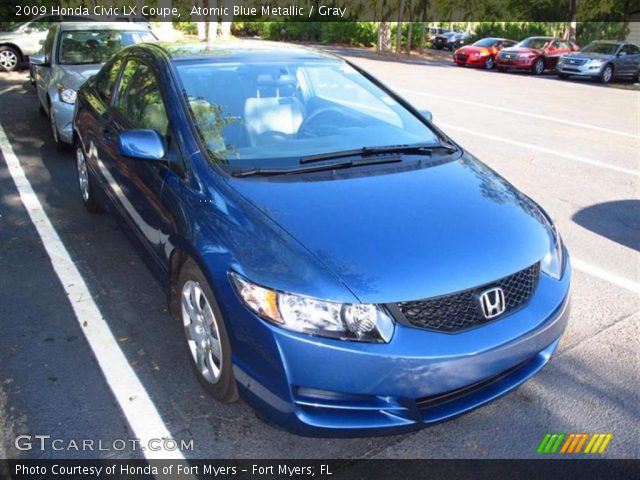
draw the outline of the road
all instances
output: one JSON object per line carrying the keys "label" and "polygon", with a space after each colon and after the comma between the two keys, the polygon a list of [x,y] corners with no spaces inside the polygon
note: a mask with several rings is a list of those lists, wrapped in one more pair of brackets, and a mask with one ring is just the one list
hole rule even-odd
{"label": "road", "polygon": [[[27,179],[128,363],[173,438],[193,442],[194,450],[182,452],[186,458],[496,458],[536,457],[535,449],[546,432],[611,432],[615,435],[603,456],[615,458],[640,457],[640,431],[638,424],[640,347],[640,92],[603,87],[587,82],[563,82],[553,77],[478,71],[439,62],[408,62],[340,51],[419,107],[430,109],[436,124],[466,148],[544,206],[555,219],[574,261],[573,308],[568,329],[553,360],[542,372],[509,395],[461,417],[411,434],[376,438],[344,439],[299,438],[261,422],[245,404],[221,405],[205,396],[191,372],[180,339],[179,326],[168,318],[163,291],[128,238],[109,214],[93,216],[84,211],[77,189],[72,153],[55,151],[46,118],[39,114],[35,95],[25,73],[0,74],[0,123]],[[27,458],[142,458],[142,451],[16,451],[13,439],[20,434],[49,434],[52,438],[101,440],[109,446],[114,439],[133,437],[130,417],[116,396],[83,332],[83,320],[71,307],[66,293],[71,286],[61,284],[8,170],[6,145],[0,157],[0,330],[0,456]]]}

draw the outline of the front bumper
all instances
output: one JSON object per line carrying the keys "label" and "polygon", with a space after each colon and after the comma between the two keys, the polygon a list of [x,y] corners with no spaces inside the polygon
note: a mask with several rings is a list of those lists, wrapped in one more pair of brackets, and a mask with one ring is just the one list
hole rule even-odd
{"label": "front bumper", "polygon": [[[253,345],[251,352],[232,344],[234,369],[241,396],[264,418],[295,433],[313,436],[355,436],[399,433],[445,420],[480,406],[514,389],[539,371],[547,362],[557,346],[569,318],[569,289],[571,272],[568,264],[563,278],[558,282],[542,274],[536,290],[526,307],[484,326],[454,334],[422,330],[398,324],[391,342],[387,344],[345,342],[309,336],[283,330],[253,317],[261,328],[243,332],[252,335],[252,339],[237,342]],[[238,310],[234,309],[234,320],[238,320]],[[262,328],[270,330],[266,336]],[[261,337],[260,342],[250,341]]]}
{"label": "front bumper", "polygon": [[52,107],[53,109],[60,140],[65,143],[71,144],[73,140],[73,120],[75,105],[66,103],[58,100],[52,102]]}
{"label": "front bumper", "polygon": [[530,58],[526,57],[510,59],[505,59],[498,56],[496,60],[496,64],[498,68],[513,69],[531,69],[536,58],[535,56]]}
{"label": "front bumper", "polygon": [[486,60],[488,56],[487,55],[481,56],[467,55],[463,54],[457,55],[459,54],[454,54],[453,58],[456,63],[461,65],[478,66],[482,66]]}
{"label": "front bumper", "polygon": [[562,63],[557,65],[556,70],[559,73],[571,76],[596,77],[601,75],[604,64],[597,65],[593,65],[588,63],[583,65],[574,65],[566,63]]}

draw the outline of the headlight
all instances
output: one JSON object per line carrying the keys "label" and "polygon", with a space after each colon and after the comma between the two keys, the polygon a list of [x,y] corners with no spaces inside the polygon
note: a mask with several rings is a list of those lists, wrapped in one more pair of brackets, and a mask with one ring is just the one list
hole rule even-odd
{"label": "headlight", "polygon": [[541,212],[547,221],[547,230],[549,234],[549,249],[547,253],[541,261],[541,270],[546,274],[558,280],[562,277],[564,265],[563,250],[562,240],[553,222],[545,212],[541,210]]}
{"label": "headlight", "polygon": [[564,58],[562,57],[561,56],[558,60],[557,64],[559,65],[560,64],[564,63]]}
{"label": "headlight", "polygon": [[230,278],[244,304],[260,317],[283,328],[307,334],[352,341],[388,343],[393,335],[394,323],[388,314],[379,306],[368,304],[345,304],[332,302],[276,291],[256,285],[234,272],[230,272]]}
{"label": "headlight", "polygon": [[69,104],[75,104],[77,94],[76,90],[69,88],[64,88],[64,86],[59,86],[58,89],[60,98],[62,102]]}
{"label": "headlight", "polygon": [[593,59],[588,62],[592,65],[601,65],[607,61],[600,59]]}

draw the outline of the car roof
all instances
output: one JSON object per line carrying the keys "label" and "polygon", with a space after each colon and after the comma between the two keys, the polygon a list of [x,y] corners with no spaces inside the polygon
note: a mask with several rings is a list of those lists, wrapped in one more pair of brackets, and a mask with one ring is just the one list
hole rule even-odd
{"label": "car roof", "polygon": [[148,28],[144,25],[134,22],[87,22],[84,21],[80,22],[63,22],[59,24],[61,31],[99,30],[109,30],[132,31],[148,31]]}
{"label": "car roof", "polygon": [[320,60],[339,60],[338,56],[310,48],[279,43],[262,41],[245,40],[226,42],[217,44],[195,43],[187,43],[181,44],[160,42],[152,45],[140,45],[139,48],[150,49],[162,49],[172,62],[205,60],[212,61],[228,61],[287,60],[315,59]]}

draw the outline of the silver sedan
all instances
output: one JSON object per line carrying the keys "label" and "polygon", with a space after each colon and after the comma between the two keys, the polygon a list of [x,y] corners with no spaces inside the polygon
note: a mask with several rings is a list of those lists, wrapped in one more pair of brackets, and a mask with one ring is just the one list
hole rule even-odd
{"label": "silver sedan", "polygon": [[93,75],[116,53],[125,46],[143,42],[153,42],[158,39],[143,25],[116,22],[106,23],[97,23],[75,22],[58,24],[51,27],[43,45],[42,54],[31,57],[30,62],[35,68],[35,81],[41,112],[49,117],[54,141],[57,147],[61,148],[66,144],[71,144],[73,140],[72,123],[77,91],[88,78]]}

